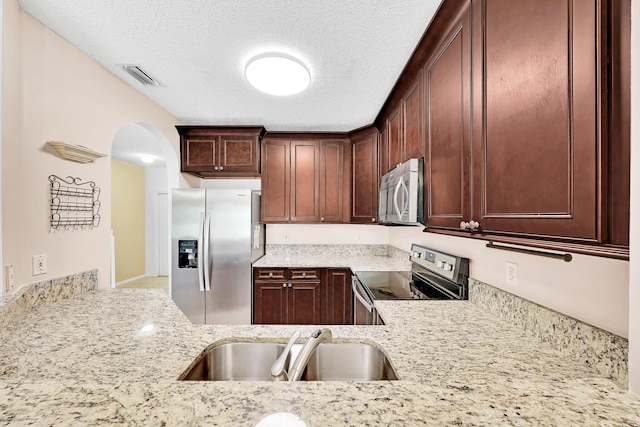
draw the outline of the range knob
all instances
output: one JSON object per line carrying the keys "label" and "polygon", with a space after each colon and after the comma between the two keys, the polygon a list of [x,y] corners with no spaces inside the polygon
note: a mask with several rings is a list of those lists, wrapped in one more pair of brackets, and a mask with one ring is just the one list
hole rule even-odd
{"label": "range knob", "polygon": [[442,261],[437,261],[437,268],[444,268],[444,264],[446,264]]}
{"label": "range knob", "polygon": [[418,251],[413,251],[412,257],[413,256],[415,258],[421,258],[422,253]]}
{"label": "range knob", "polygon": [[452,265],[445,262],[443,266],[444,270],[447,271],[451,271],[452,269]]}

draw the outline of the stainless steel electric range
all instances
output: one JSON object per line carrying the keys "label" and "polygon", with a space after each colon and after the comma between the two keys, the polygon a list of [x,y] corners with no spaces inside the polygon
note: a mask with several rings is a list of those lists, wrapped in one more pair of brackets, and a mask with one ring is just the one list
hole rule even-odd
{"label": "stainless steel electric range", "polygon": [[422,246],[413,243],[410,254],[411,271],[357,271],[353,278],[355,324],[375,324],[380,321],[378,317],[373,304],[375,300],[464,300],[468,298],[469,259]]}

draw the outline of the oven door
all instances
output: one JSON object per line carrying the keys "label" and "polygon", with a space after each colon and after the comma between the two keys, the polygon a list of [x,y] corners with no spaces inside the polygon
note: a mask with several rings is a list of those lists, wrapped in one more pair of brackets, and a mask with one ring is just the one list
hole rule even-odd
{"label": "oven door", "polygon": [[352,278],[352,286],[354,297],[353,299],[354,303],[354,325],[372,325],[376,324],[377,314],[373,305],[373,301],[362,284],[355,275]]}

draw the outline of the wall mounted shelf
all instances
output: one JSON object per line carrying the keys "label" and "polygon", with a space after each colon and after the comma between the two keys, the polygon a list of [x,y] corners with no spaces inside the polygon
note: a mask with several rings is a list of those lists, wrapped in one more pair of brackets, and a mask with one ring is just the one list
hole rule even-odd
{"label": "wall mounted shelf", "polygon": [[100,153],[80,145],[75,145],[57,141],[47,141],[47,144],[54,148],[59,157],[76,162],[85,163],[92,162],[96,159],[107,155]]}

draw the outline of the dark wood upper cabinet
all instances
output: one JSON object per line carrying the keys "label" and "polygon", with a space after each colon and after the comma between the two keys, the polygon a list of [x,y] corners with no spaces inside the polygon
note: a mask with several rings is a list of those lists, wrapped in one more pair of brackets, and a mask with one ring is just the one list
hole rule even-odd
{"label": "dark wood upper cabinet", "polygon": [[389,126],[386,120],[380,129],[380,137],[378,155],[379,176],[381,177],[390,170],[389,155]]}
{"label": "dark wood upper cabinet", "polygon": [[378,159],[378,130],[374,127],[369,127],[351,135],[352,163],[352,173],[351,182],[352,186],[351,197],[351,222],[356,223],[376,223],[378,211],[378,167],[377,163]]}
{"label": "dark wood upper cabinet", "polygon": [[318,222],[320,219],[320,206],[319,202],[320,194],[320,148],[317,141],[291,141],[291,222]]}
{"label": "dark wood upper cabinet", "polygon": [[414,83],[407,92],[402,101],[403,131],[403,136],[404,148],[402,156],[402,161],[406,161],[413,158],[419,158],[424,156],[423,105],[423,73],[420,71]]}
{"label": "dark wood upper cabinet", "polygon": [[404,152],[403,137],[402,109],[400,104],[393,111],[389,117],[388,122],[388,153],[389,171],[402,162]]}
{"label": "dark wood upper cabinet", "polygon": [[599,52],[603,52],[599,35],[599,1],[522,0],[517,2],[506,0],[484,0],[479,4],[477,20],[481,31],[475,39],[476,69],[475,81],[474,130],[473,166],[474,186],[473,218],[485,232],[532,235],[596,241],[600,239],[598,175],[601,145],[599,84],[602,66]]}
{"label": "dark wood upper cabinet", "polygon": [[330,141],[320,141],[320,188],[322,189],[319,194],[320,204],[320,222],[343,222],[345,219],[345,210],[348,198],[348,192],[349,176],[345,174],[345,167],[348,163],[350,158],[346,141],[342,140]]}
{"label": "dark wood upper cabinet", "polygon": [[[394,166],[398,139],[407,159],[415,150],[414,138],[423,125],[425,142],[425,231],[467,236],[552,249],[628,259],[629,207],[630,33],[629,0],[444,0],[373,124],[381,128],[380,161],[388,155],[388,163],[380,167],[381,174]],[[420,103],[412,96],[422,81],[423,111],[419,121],[414,114]],[[405,129],[402,135],[396,139],[397,122]]]}
{"label": "dark wood upper cabinet", "polygon": [[262,144],[262,166],[261,189],[262,193],[261,202],[261,216],[262,222],[290,222],[291,187],[291,164],[290,159],[291,145],[289,140],[273,140],[265,139]]}
{"label": "dark wood upper cabinet", "polygon": [[339,222],[348,221],[349,203],[350,194],[348,183],[350,156],[347,150],[349,140],[344,137],[319,140],[311,138],[319,135],[289,134],[270,135],[263,140],[262,150],[262,222],[284,223],[302,222],[306,223],[323,222]]}
{"label": "dark wood upper cabinet", "polygon": [[454,22],[449,32],[445,34],[434,53],[428,60],[424,69],[424,83],[426,138],[426,150],[424,172],[425,225],[432,227],[458,228],[461,221],[468,221],[471,215],[470,180],[471,116],[471,7],[469,2]]}
{"label": "dark wood upper cabinet", "polygon": [[230,177],[260,177],[260,142],[264,132],[264,127],[232,127],[210,126],[175,126],[180,136],[181,158],[181,171],[190,173],[203,178]]}

